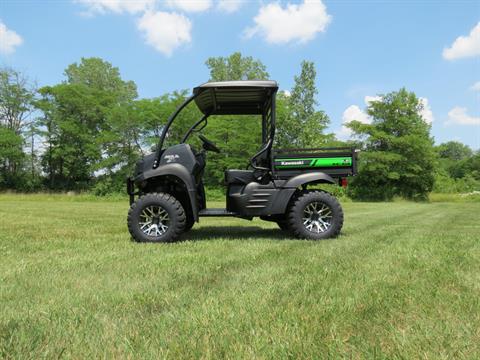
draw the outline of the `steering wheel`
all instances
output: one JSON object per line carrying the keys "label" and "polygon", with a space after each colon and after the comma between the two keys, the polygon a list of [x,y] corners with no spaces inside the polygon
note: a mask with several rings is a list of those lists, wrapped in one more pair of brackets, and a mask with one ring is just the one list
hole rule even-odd
{"label": "steering wheel", "polygon": [[221,152],[219,148],[211,141],[201,134],[198,135],[199,139],[203,142],[203,148],[207,151],[212,151],[218,153],[220,153]]}

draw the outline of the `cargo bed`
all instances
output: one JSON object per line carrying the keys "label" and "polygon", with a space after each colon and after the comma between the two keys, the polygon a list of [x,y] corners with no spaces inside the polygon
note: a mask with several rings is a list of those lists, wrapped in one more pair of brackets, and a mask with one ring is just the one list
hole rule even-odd
{"label": "cargo bed", "polygon": [[341,178],[356,175],[357,150],[347,147],[337,147],[334,148],[298,149],[277,149],[273,150],[272,167],[276,178],[283,179],[287,179],[300,174],[315,171],[323,172],[335,178]]}

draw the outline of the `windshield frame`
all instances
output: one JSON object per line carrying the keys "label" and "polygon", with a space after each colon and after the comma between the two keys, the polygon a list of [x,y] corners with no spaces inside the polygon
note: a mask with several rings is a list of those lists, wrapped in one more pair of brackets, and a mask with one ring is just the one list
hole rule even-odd
{"label": "windshield frame", "polygon": [[193,94],[195,95],[192,95],[183,102],[175,111],[169,118],[166,125],[164,127],[157,146],[155,161],[154,160],[153,168],[157,168],[159,164],[159,160],[163,145],[166,135],[171,125],[180,112],[191,102],[199,95],[197,94]]}
{"label": "windshield frame", "polygon": [[[214,105],[214,109],[207,112],[199,108],[204,113],[204,117],[199,120],[188,130],[181,143],[184,143],[189,136],[202,121],[206,121],[211,114],[216,114],[217,106],[216,104],[215,87],[206,87],[205,84],[200,87],[194,88],[194,93],[182,103],[169,118],[162,131],[156,151],[156,155],[153,165],[154,170],[159,166],[162,150],[166,136],[174,120],[185,107],[198,97],[205,92],[210,92],[213,98]],[[276,87],[272,90],[267,91],[267,99],[263,105],[263,108],[260,114],[262,123],[262,149],[251,159],[252,167],[261,169],[255,165],[253,160],[264,152],[268,152],[267,156],[271,157],[270,153],[275,135],[276,109],[276,95],[278,87]],[[205,124],[200,130],[204,128],[208,124]],[[214,85],[214,83],[206,83],[210,85]],[[224,115],[220,113],[219,115]]]}

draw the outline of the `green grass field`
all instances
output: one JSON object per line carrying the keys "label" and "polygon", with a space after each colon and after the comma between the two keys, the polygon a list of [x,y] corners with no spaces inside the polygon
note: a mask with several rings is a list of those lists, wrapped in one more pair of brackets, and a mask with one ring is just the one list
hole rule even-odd
{"label": "green grass field", "polygon": [[93,201],[76,197],[0,195],[0,357],[25,359],[52,358],[240,358],[291,359],[362,358],[414,359],[480,358],[480,203],[345,203],[345,225],[340,238],[318,242],[291,240],[272,223],[234,219],[205,219],[185,236],[183,242],[171,244],[137,244],[130,241],[125,222],[128,204],[120,201]]}

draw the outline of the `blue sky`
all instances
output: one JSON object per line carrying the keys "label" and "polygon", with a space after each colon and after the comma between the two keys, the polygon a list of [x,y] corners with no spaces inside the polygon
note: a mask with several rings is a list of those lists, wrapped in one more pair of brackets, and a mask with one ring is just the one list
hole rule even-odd
{"label": "blue sky", "polygon": [[82,57],[99,56],[119,67],[123,78],[135,81],[141,97],[155,97],[169,91],[194,87],[208,79],[208,71],[203,62],[210,56],[227,56],[236,50],[259,59],[267,66],[271,78],[279,82],[281,89],[290,90],[303,59],[314,61],[316,65],[319,108],[326,111],[331,120],[330,130],[345,138],[350,134],[341,125],[354,118],[367,122],[371,120],[363,112],[367,103],[376,95],[406,87],[422,98],[426,107],[424,117],[432,122],[432,133],[437,143],[458,139],[476,149],[480,149],[480,1],[322,1],[294,2],[197,0],[193,1],[122,0],[24,1],[1,0],[0,5],[0,65],[13,67],[25,73],[40,86],[54,84],[63,80],[63,69]]}

